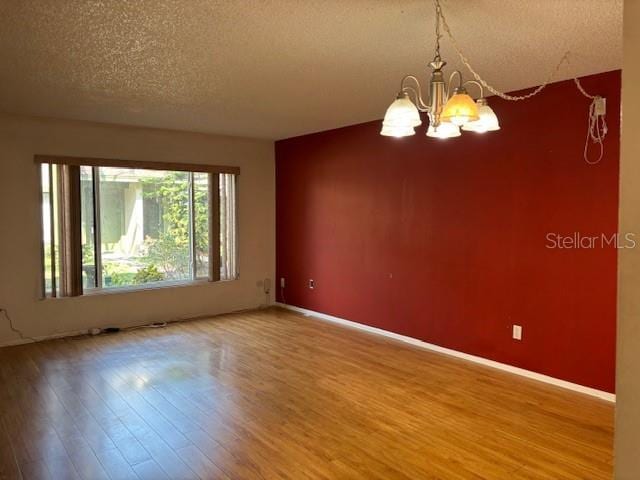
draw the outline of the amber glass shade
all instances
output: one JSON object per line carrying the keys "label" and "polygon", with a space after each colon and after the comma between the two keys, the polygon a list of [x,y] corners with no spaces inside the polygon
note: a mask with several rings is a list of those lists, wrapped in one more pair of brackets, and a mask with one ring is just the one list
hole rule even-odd
{"label": "amber glass shade", "polygon": [[447,102],[441,115],[441,121],[454,123],[459,126],[465,125],[466,123],[479,120],[479,113],[477,104],[474,101],[464,90],[457,90],[454,94]]}

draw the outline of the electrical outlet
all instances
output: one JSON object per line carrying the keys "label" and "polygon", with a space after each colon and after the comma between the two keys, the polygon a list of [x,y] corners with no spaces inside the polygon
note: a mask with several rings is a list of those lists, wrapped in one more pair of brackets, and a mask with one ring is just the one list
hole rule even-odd
{"label": "electrical outlet", "polygon": [[518,325],[513,325],[512,336],[513,339],[518,340],[522,340],[522,326]]}
{"label": "electrical outlet", "polygon": [[280,279],[280,286],[281,288],[285,288],[285,279],[286,278],[282,277]]}
{"label": "electrical outlet", "polygon": [[602,116],[606,115],[606,98],[601,97],[597,97],[595,100],[595,104],[594,111],[595,115]]}
{"label": "electrical outlet", "polygon": [[315,281],[312,279],[310,279],[308,283],[309,290],[310,289],[314,289],[315,287]]}

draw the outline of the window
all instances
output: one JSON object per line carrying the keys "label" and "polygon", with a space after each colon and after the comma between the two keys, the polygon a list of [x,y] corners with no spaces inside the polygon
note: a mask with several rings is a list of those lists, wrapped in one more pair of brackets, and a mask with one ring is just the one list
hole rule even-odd
{"label": "window", "polygon": [[238,169],[231,167],[216,167],[53,157],[36,157],[41,169],[44,293],[46,297],[74,296],[94,290],[122,287],[130,288],[187,282],[197,280],[228,280],[237,278],[236,192]]}

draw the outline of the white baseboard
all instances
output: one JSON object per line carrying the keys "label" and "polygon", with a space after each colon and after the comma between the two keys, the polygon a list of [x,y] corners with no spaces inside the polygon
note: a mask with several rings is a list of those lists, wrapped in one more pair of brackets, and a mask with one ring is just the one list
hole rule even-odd
{"label": "white baseboard", "polygon": [[[14,346],[43,341],[89,334],[89,328],[81,330],[62,332],[46,335],[21,338],[5,341],[0,343],[0,348],[5,347]],[[251,311],[257,309],[264,308],[267,306],[257,306],[259,307],[236,310],[228,312],[205,314],[194,316],[164,319],[159,319],[154,322],[163,322],[170,323],[194,320],[210,318],[218,316],[237,313],[241,313],[245,311]],[[124,331],[128,329],[147,325],[152,322],[147,322],[143,323],[138,322],[122,325],[107,325],[119,328]],[[103,328],[97,325],[96,328]],[[0,315],[0,322],[2,318]]]}
{"label": "white baseboard", "polygon": [[38,342],[48,340],[83,335],[90,333],[86,328],[85,330],[81,330],[59,333],[48,335],[31,337],[27,338],[20,338],[0,343],[0,347],[6,347]]}
{"label": "white baseboard", "polygon": [[290,305],[276,302],[277,306],[300,313],[307,316],[334,323],[390,338],[422,348],[455,357],[539,381],[570,390],[602,399],[611,402],[615,402],[615,394],[584,386],[506,364],[429,343],[413,338],[337,317]]}

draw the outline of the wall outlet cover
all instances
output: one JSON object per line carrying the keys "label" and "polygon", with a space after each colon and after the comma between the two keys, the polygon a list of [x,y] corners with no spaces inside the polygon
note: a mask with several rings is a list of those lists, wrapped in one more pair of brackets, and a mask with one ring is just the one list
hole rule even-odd
{"label": "wall outlet cover", "polygon": [[522,339],[522,326],[518,325],[513,325],[513,329],[512,334],[513,339],[520,340]]}
{"label": "wall outlet cover", "polygon": [[595,100],[595,106],[594,110],[596,115],[601,116],[606,115],[606,98],[601,97],[597,97]]}

